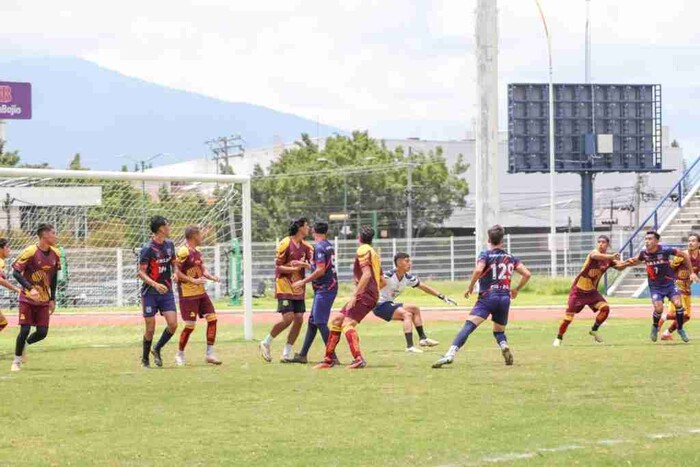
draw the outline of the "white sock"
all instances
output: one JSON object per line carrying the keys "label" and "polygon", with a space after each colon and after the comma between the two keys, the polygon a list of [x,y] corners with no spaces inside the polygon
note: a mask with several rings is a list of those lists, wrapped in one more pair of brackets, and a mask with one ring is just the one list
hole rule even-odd
{"label": "white sock", "polygon": [[267,345],[271,345],[273,338],[269,333],[264,339],[262,342]]}
{"label": "white sock", "polygon": [[22,357],[20,356],[15,356],[13,362],[16,363],[21,363],[22,359]]}
{"label": "white sock", "polygon": [[501,349],[502,350],[509,348],[507,342],[504,341],[499,343],[499,346]]}
{"label": "white sock", "polygon": [[184,350],[178,350],[177,353],[177,355],[182,356],[184,356],[185,353]]}
{"label": "white sock", "polygon": [[454,357],[459,349],[459,347],[452,345],[451,345],[447,352],[445,356],[452,357]]}
{"label": "white sock", "polygon": [[212,355],[214,352],[214,346],[212,345],[207,345],[206,354],[208,356]]}
{"label": "white sock", "polygon": [[293,348],[291,344],[285,344],[283,352],[283,355],[290,355],[292,352]]}

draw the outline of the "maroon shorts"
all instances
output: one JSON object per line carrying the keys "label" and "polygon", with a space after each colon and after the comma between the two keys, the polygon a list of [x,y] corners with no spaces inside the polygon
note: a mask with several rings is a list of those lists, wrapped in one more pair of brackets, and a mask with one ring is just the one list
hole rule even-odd
{"label": "maroon shorts", "polygon": [[42,326],[49,326],[50,314],[50,307],[48,303],[44,304],[31,304],[20,300],[19,305],[19,325]]}
{"label": "maroon shorts", "polygon": [[567,312],[565,313],[574,314],[581,312],[587,305],[592,311],[597,312],[602,306],[607,304],[607,302],[603,296],[596,290],[583,293],[574,288],[569,294]]}
{"label": "maroon shorts", "polygon": [[372,295],[362,295],[357,298],[353,307],[348,309],[346,304],[341,310],[342,315],[359,323],[375,308],[379,297]]}
{"label": "maroon shorts", "polygon": [[196,297],[181,297],[179,301],[181,316],[184,321],[196,321],[197,317],[201,318],[208,314],[216,313],[214,307],[208,295],[206,294]]}

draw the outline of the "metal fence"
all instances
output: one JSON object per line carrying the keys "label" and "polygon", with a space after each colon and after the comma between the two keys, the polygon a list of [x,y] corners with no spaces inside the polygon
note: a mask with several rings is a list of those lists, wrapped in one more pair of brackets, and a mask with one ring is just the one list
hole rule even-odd
{"label": "metal fence", "polygon": [[[65,250],[69,273],[69,279],[61,294],[64,306],[79,307],[108,307],[138,305],[140,282],[136,277],[137,265],[137,254],[134,250],[109,248],[69,248]],[[474,237],[413,238],[411,252],[414,272],[423,278],[437,280],[465,280],[470,276],[476,257]],[[550,275],[549,234],[528,235],[507,235],[505,241],[506,249],[521,259],[534,274]],[[576,274],[587,254],[594,246],[597,233],[556,234],[558,275],[570,276]],[[228,256],[230,245],[221,244],[201,248],[204,260],[210,271],[223,279],[221,283],[208,283],[208,291],[214,297],[219,298],[228,295],[230,284],[229,263]],[[274,278],[274,263],[276,242],[254,243],[252,252],[253,262],[252,268],[254,288],[265,284],[268,295],[272,293]],[[332,239],[336,248],[337,268],[340,282],[351,282],[354,257],[358,245],[355,240]],[[407,250],[405,239],[381,239],[374,242],[374,246],[381,256],[383,269],[391,269],[394,253]],[[0,307],[15,307],[16,296],[3,289],[0,293]]]}

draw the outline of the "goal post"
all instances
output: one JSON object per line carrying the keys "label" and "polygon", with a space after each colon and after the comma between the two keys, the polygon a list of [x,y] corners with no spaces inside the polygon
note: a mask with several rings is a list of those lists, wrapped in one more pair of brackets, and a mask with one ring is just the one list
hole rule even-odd
{"label": "goal post", "polygon": [[[184,240],[184,230],[187,225],[199,225],[203,235],[202,254],[207,268],[222,279],[222,285],[207,290],[217,298],[231,294],[233,284],[222,265],[236,239],[241,244],[243,268],[242,292],[244,308],[244,338],[253,339],[252,290],[252,267],[251,180],[249,176],[201,174],[172,175],[163,173],[9,168],[0,168],[0,230],[10,242],[13,258],[25,247],[35,241],[34,233],[39,223],[55,224],[60,245],[65,252],[70,274],[65,275],[61,298],[63,306],[105,308],[137,305],[139,298],[139,283],[136,277],[137,253],[150,235],[148,220],[156,213],[165,216],[171,222],[171,237],[177,248]],[[14,298],[1,292],[0,302],[7,306]]]}

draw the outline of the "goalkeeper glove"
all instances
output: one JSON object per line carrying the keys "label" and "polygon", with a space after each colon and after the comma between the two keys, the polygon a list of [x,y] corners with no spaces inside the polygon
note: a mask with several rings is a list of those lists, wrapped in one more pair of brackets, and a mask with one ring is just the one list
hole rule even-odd
{"label": "goalkeeper glove", "polygon": [[457,302],[451,298],[449,297],[447,297],[443,294],[438,294],[438,298],[445,302],[454,306],[457,306]]}

